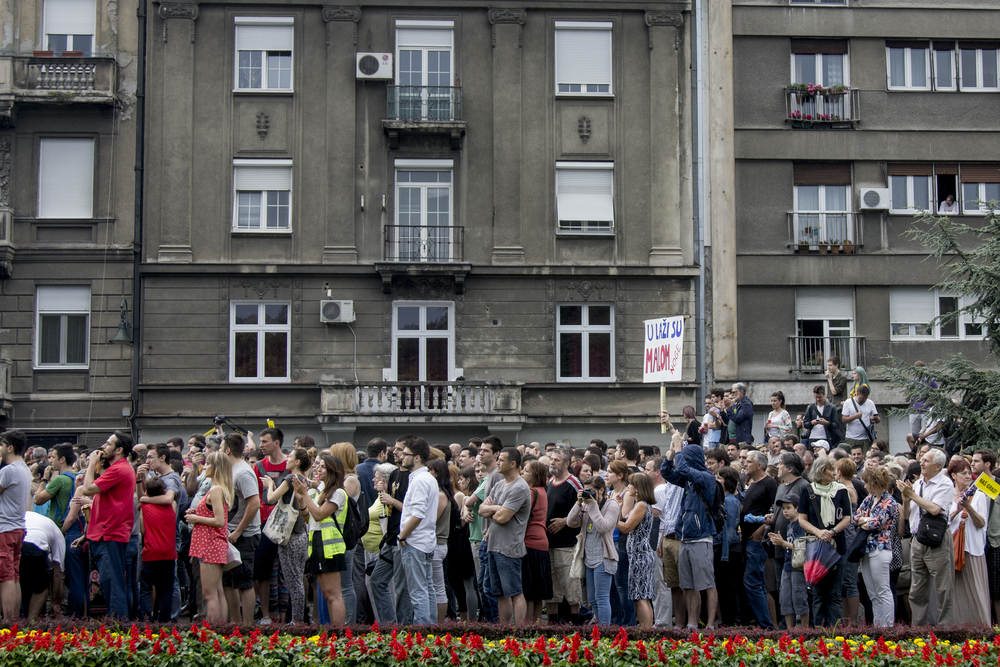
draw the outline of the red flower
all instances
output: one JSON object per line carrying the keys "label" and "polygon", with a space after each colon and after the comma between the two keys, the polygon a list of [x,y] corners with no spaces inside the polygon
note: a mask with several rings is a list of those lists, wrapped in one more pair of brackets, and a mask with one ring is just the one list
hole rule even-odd
{"label": "red flower", "polygon": [[542,664],[544,667],[548,667],[553,663],[547,654],[543,654],[543,657]]}
{"label": "red flower", "polygon": [[584,651],[584,659],[589,662],[592,663],[594,660],[594,656],[590,649],[591,648],[585,648]]}
{"label": "red flower", "polygon": [[423,652],[422,653],[422,658],[426,660],[431,659],[433,654],[429,648],[424,648]]}
{"label": "red flower", "polygon": [[460,661],[458,655],[454,649],[452,649],[450,654],[451,656],[451,663],[455,665],[458,665]]}

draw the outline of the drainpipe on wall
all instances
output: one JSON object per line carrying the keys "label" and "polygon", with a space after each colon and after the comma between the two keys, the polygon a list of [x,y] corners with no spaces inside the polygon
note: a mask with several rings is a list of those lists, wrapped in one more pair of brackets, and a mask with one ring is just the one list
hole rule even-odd
{"label": "drainpipe on wall", "polygon": [[701,269],[695,280],[695,314],[696,380],[699,386],[696,397],[696,410],[700,410],[708,390],[706,383],[705,308],[705,249],[703,229],[704,195],[704,168],[702,142],[703,138],[701,112],[703,107],[702,92],[702,64],[703,12],[702,0],[694,0],[694,10],[691,22],[692,76],[692,154],[694,175],[693,182],[693,203],[694,253],[695,262]]}
{"label": "drainpipe on wall", "polygon": [[142,297],[140,272],[142,256],[142,233],[144,188],[144,131],[145,109],[146,25],[147,18],[146,5],[148,0],[139,0],[137,4],[137,53],[138,57],[136,99],[136,128],[135,191],[133,241],[132,312],[132,336],[133,342],[131,364],[131,385],[130,389],[131,407],[130,424],[133,441],[138,442],[137,414],[139,410],[139,398],[138,391],[141,351],[141,323]]}

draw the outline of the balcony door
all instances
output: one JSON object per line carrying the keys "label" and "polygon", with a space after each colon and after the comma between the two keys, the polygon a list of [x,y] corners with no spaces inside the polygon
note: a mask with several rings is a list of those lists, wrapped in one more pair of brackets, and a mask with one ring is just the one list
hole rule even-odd
{"label": "balcony door", "polygon": [[794,185],[794,198],[796,243],[805,243],[816,246],[834,241],[854,240],[849,208],[850,196],[850,185]]}
{"label": "balcony door", "polygon": [[[453,21],[433,21],[411,22],[397,21],[397,81],[400,118],[411,120],[452,120],[454,116],[452,103],[453,69]],[[413,27],[401,27],[404,23],[414,23]]]}
{"label": "balcony door", "polygon": [[454,302],[395,302],[393,312],[393,348],[392,367],[397,382],[449,382],[454,372]]}
{"label": "balcony door", "polygon": [[451,262],[454,243],[454,233],[452,209],[453,173],[451,160],[396,160],[396,237],[394,255],[401,262]]}
{"label": "balcony door", "polygon": [[854,332],[854,297],[853,288],[799,288],[796,292],[796,334],[793,347],[793,365],[800,371],[822,373],[826,368],[826,360],[833,356],[840,356],[842,368],[852,368],[859,363],[859,351]]}

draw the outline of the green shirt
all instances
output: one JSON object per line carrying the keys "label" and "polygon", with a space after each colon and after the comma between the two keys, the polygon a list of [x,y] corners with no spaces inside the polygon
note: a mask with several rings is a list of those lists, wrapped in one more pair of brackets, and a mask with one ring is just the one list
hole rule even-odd
{"label": "green shirt", "polygon": [[45,487],[46,492],[53,496],[52,501],[50,501],[47,516],[55,522],[61,528],[61,522],[65,517],[68,512],[68,506],[73,494],[75,485],[75,475],[63,474],[62,473],[55,476]]}
{"label": "green shirt", "polygon": [[485,498],[485,489],[487,481],[485,476],[477,488],[474,494],[478,499],[471,509],[473,516],[473,521],[469,524],[470,532],[470,542],[481,542],[483,539],[481,518],[478,513],[478,508]]}

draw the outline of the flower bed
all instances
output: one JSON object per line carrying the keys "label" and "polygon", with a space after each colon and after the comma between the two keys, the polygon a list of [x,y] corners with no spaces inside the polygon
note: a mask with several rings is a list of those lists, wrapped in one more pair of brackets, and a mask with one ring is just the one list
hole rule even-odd
{"label": "flower bed", "polygon": [[691,634],[686,640],[652,635],[635,640],[622,628],[614,638],[602,637],[600,632],[512,637],[489,639],[473,633],[435,635],[403,630],[380,631],[376,626],[364,634],[327,632],[307,636],[278,631],[268,634],[256,630],[244,635],[238,628],[224,635],[203,624],[184,628],[162,626],[157,633],[150,627],[131,626],[127,632],[116,632],[103,625],[92,631],[85,628],[71,631],[10,628],[0,629],[0,664],[39,667],[66,665],[77,667],[116,667],[135,664],[162,667],[240,667],[317,666],[333,662],[344,667],[418,666],[423,665],[470,667],[591,667],[632,667],[666,665],[673,667],[752,667],[823,664],[838,667],[887,667],[891,664],[978,667],[997,664],[1000,653],[1000,635],[953,642],[930,633],[924,638],[889,640],[879,636],[788,636],[753,640],[735,633],[727,637]]}

